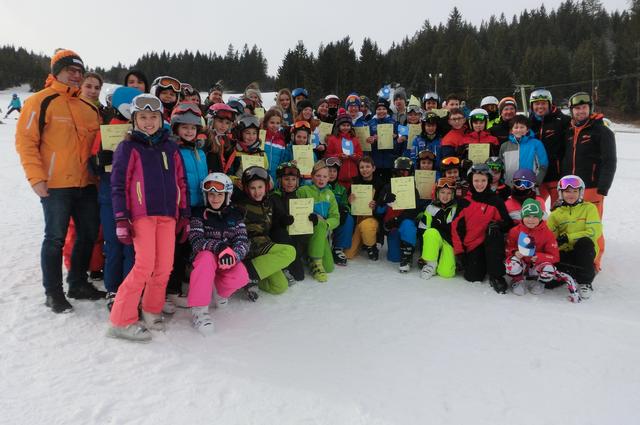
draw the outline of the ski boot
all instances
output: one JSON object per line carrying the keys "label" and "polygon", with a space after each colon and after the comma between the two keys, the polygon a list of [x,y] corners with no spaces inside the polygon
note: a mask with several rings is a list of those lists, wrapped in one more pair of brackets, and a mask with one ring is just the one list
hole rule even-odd
{"label": "ski boot", "polygon": [[152,330],[165,331],[165,327],[164,320],[161,314],[156,314],[148,312],[142,310],[141,315],[146,328]]}
{"label": "ski boot", "polygon": [[129,340],[135,342],[147,343],[151,341],[152,336],[148,329],[144,325],[140,323],[135,323],[130,325],[122,327],[118,326],[110,326],[107,330],[106,336],[112,338],[116,338]]}
{"label": "ski boot", "polygon": [[106,292],[96,289],[92,284],[87,281],[81,284],[76,285],[68,290],[67,295],[70,298],[81,300],[91,300],[93,301],[103,299],[106,297]]}
{"label": "ski boot", "polygon": [[289,288],[290,287],[296,284],[296,281],[294,277],[288,269],[283,269],[283,273],[287,280]]}
{"label": "ski boot", "polygon": [[502,294],[506,294],[506,293],[508,286],[506,281],[503,276],[499,276],[497,277],[490,277],[490,284],[491,286],[497,293]]}
{"label": "ski boot", "polygon": [[366,246],[368,258],[372,261],[378,261],[379,257],[379,251],[377,245],[372,245],[374,246]]}
{"label": "ski boot", "polygon": [[344,253],[342,248],[334,248],[333,251],[333,255],[334,263],[339,266],[346,266],[347,264],[347,258],[345,254]]}
{"label": "ski boot", "polygon": [[322,259],[311,259],[310,267],[313,278],[320,282],[327,282],[328,278],[327,274],[324,268],[322,263]]}
{"label": "ski boot", "polygon": [[255,288],[260,283],[260,278],[251,260],[243,262],[247,270],[249,278],[249,282],[247,284],[244,288],[244,290],[248,300],[255,302],[259,297],[259,295]]}
{"label": "ski boot", "polygon": [[68,301],[62,291],[46,296],[45,306],[50,307],[54,313],[68,313],[73,311],[73,307]]}
{"label": "ski boot", "polygon": [[399,270],[400,273],[406,273],[410,271],[411,265],[413,258],[414,246],[401,241],[400,246],[400,250],[401,256]]}
{"label": "ski boot", "polygon": [[116,293],[114,292],[107,292],[106,297],[106,304],[108,311],[111,311],[114,303],[115,301]]}
{"label": "ski boot", "polygon": [[437,262],[433,261],[428,261],[423,264],[421,271],[421,278],[427,280],[431,278],[435,275],[437,266]]}
{"label": "ski boot", "polygon": [[198,307],[191,307],[192,317],[192,323],[195,329],[202,334],[206,336],[214,331],[214,324],[212,319],[210,315],[208,306],[202,306]]}

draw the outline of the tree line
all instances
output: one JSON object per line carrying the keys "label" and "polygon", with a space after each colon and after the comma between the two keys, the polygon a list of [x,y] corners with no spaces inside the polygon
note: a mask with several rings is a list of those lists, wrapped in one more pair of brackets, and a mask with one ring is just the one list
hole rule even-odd
{"label": "tree line", "polygon": [[[562,99],[579,90],[592,92],[598,105],[615,108],[624,113],[637,113],[640,109],[640,0],[631,0],[628,10],[607,12],[599,0],[567,1],[549,12],[544,6],[524,11],[508,20],[504,15],[493,16],[479,26],[467,23],[457,8],[453,8],[446,22],[434,26],[427,20],[419,30],[384,51],[371,39],[365,38],[357,53],[350,36],[321,45],[316,53],[309,51],[302,41],[287,51],[275,77],[267,75],[267,62],[260,48],[244,46],[240,51],[230,44],[225,54],[183,51],[179,53],[147,53],[131,66],[119,64],[107,70],[97,69],[109,82],[120,83],[127,69],[138,68],[151,77],[163,74],[172,75],[205,92],[215,81],[222,80],[227,90],[242,91],[249,82],[256,81],[265,92],[284,87],[306,87],[315,99],[332,92],[342,97],[352,91],[372,97],[384,83],[401,84],[418,97],[426,91],[435,89],[436,81],[439,94],[457,93],[475,106],[483,96],[490,94],[499,97],[515,94],[517,84],[549,87],[557,99]],[[0,48],[0,89],[28,82],[36,89],[40,88],[47,72],[49,58],[9,46]]]}

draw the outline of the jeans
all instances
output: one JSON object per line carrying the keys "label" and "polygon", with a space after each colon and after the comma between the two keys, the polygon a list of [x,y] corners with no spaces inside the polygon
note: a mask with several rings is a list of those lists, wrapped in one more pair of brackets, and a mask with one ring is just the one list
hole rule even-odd
{"label": "jeans", "polygon": [[104,283],[106,291],[115,293],[122,282],[128,274],[133,266],[134,260],[134,252],[133,245],[125,245],[120,242],[116,235],[116,224],[111,203],[100,203],[100,218],[103,229],[103,233],[105,242],[104,249],[105,258],[104,271]]}
{"label": "jeans", "polygon": [[40,198],[44,213],[45,233],[41,251],[41,264],[45,293],[49,295],[63,291],[62,280],[62,252],[69,224],[70,218],[73,218],[76,226],[77,236],[73,248],[71,258],[71,266],[67,279],[70,289],[87,283],[87,272],[94,243],[98,233],[99,225],[99,210],[97,200],[97,188],[93,185],[82,188],[71,188],[49,189],[49,197]]}

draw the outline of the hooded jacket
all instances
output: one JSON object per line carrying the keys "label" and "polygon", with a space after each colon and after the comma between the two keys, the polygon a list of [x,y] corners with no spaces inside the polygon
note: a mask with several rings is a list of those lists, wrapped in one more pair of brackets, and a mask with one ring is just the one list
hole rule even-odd
{"label": "hooded jacket", "polygon": [[504,181],[510,184],[513,174],[519,169],[524,168],[532,170],[536,175],[536,180],[538,185],[542,184],[548,165],[548,160],[545,148],[541,141],[534,137],[533,132],[530,131],[518,140],[513,134],[510,134],[507,142],[502,144],[500,148],[500,156],[505,165]]}
{"label": "hooded jacket", "polygon": [[506,242],[506,258],[513,256],[518,250],[518,239],[521,232],[527,234],[532,240],[534,246],[538,264],[546,262],[554,264],[560,261],[559,251],[555,236],[547,226],[545,222],[541,220],[539,224],[535,228],[531,229],[520,223],[509,231]]}

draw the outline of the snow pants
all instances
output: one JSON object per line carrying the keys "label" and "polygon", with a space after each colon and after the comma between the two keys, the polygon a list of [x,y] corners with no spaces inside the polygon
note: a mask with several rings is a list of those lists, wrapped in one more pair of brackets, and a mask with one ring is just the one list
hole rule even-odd
{"label": "snow pants", "polygon": [[373,217],[362,216],[358,217],[356,226],[352,236],[351,245],[349,249],[345,250],[345,254],[348,259],[353,259],[359,252],[363,245],[366,246],[372,246],[376,245],[378,228],[379,228],[379,223],[377,219]]}
{"label": "snow pants", "polygon": [[133,245],[126,245],[121,243],[118,239],[116,233],[116,224],[111,203],[100,203],[100,221],[103,229],[105,262],[104,263],[104,281],[105,289],[109,292],[115,293],[122,282],[133,267],[134,259],[134,250]]}
{"label": "snow pants", "polygon": [[283,227],[272,229],[271,236],[274,243],[283,244],[294,246],[296,253],[296,257],[286,269],[289,271],[296,281],[303,281],[305,276],[304,267],[304,260],[307,254],[307,248],[309,241],[310,235],[296,235],[292,236],[288,234],[287,229]]}
{"label": "snow pants", "polygon": [[471,282],[476,281],[482,281],[487,273],[490,278],[497,278],[505,275],[505,268],[504,259],[505,246],[504,237],[501,231],[497,230],[493,231],[488,231],[482,244],[473,250],[465,254],[464,259],[464,279]]}
{"label": "snow pants", "polygon": [[560,263],[557,264],[557,268],[561,271],[566,273],[572,276],[578,284],[591,284],[595,277],[595,270],[594,261],[596,256],[594,243],[590,238],[584,237],[577,240],[572,251],[560,251]]}
{"label": "snow pants", "polygon": [[[593,203],[596,207],[598,211],[601,222],[603,218],[604,200],[604,196],[597,193],[597,188],[589,188],[585,189],[584,196],[584,200]],[[597,242],[598,244],[598,251],[595,257],[594,263],[597,271],[601,271],[601,259],[605,249],[605,244],[604,233],[602,233]]]}
{"label": "snow pants", "polygon": [[294,247],[290,245],[280,244],[274,244],[267,253],[254,258],[250,260],[260,279],[258,286],[263,291],[273,294],[280,294],[286,291],[288,287],[288,282],[282,270],[291,264],[294,260],[296,256],[296,252]]}
{"label": "snow pants", "polygon": [[327,222],[323,220],[319,220],[317,224],[314,227],[314,232],[311,236],[308,246],[308,254],[310,259],[322,259],[323,267],[327,273],[331,273],[335,267],[330,241],[330,237],[331,233]]}
{"label": "snow pants", "polygon": [[[100,226],[98,235],[94,244],[90,259],[89,268],[89,272],[99,272],[103,270],[104,264],[104,257],[103,250],[104,242],[102,229]],[[69,225],[63,249],[63,259],[66,270],[71,270],[71,255],[74,243],[75,245],[76,235],[75,222],[71,218]]]}
{"label": "snow pants", "polygon": [[352,240],[355,224],[353,216],[347,213],[345,217],[344,223],[340,224],[333,232],[333,247],[338,248],[345,250],[351,248],[352,244]]}
{"label": "snow pants", "polygon": [[548,182],[543,182],[539,187],[539,191],[540,195],[545,201],[550,198],[550,204],[552,209],[558,200],[557,181],[550,181]]}
{"label": "snow pants", "polygon": [[160,216],[147,216],[133,220],[133,243],[136,253],[133,267],[118,289],[110,316],[110,320],[114,326],[127,326],[138,321],[138,305],[142,294],[142,308],[145,312],[159,314],[164,306],[166,286],[172,269],[176,222],[175,218]]}
{"label": "snow pants", "polygon": [[387,235],[388,248],[387,255],[388,262],[400,262],[401,257],[400,246],[402,242],[415,247],[417,240],[417,229],[415,221],[411,219],[403,219],[400,223],[399,227],[390,231]]}
{"label": "snow pants", "polygon": [[218,265],[218,257],[210,251],[202,251],[197,254],[193,263],[193,269],[190,278],[190,284],[188,296],[188,306],[193,307],[208,306],[211,302],[214,285],[219,296],[224,298],[228,298],[238,289],[243,287],[248,283],[249,279],[247,271],[243,263],[239,261],[232,267],[228,269],[221,269]]}
{"label": "snow pants", "polygon": [[181,245],[176,238],[174,250],[173,268],[172,269],[167,286],[167,294],[181,294],[182,290],[182,283],[185,278],[188,259],[191,253],[191,245],[189,241],[186,241]]}
{"label": "snow pants", "polygon": [[456,270],[456,262],[453,248],[447,241],[443,239],[437,229],[429,228],[424,231],[423,236],[422,259],[428,262],[437,262],[436,274],[442,277],[450,278],[455,276]]}

